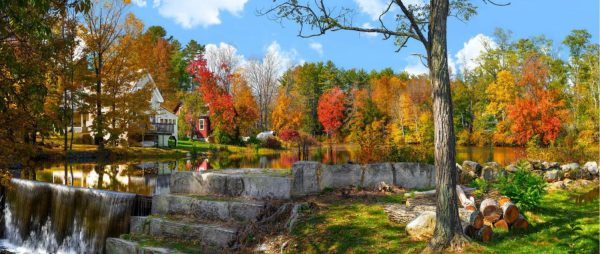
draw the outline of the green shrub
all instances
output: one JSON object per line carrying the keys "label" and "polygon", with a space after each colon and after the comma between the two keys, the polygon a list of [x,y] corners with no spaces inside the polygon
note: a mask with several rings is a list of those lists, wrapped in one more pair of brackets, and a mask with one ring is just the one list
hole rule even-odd
{"label": "green shrub", "polygon": [[494,186],[501,194],[510,198],[521,210],[532,210],[538,207],[542,198],[545,193],[545,187],[546,183],[541,176],[538,175],[533,172],[526,169],[527,165],[526,161],[520,161],[516,167],[517,170],[514,173],[499,177],[496,184]]}
{"label": "green shrub", "polygon": [[489,182],[482,178],[478,178],[474,180],[470,183],[471,188],[476,188],[476,189],[473,193],[476,197],[480,197],[484,194],[488,192],[491,186],[490,187],[491,184]]}

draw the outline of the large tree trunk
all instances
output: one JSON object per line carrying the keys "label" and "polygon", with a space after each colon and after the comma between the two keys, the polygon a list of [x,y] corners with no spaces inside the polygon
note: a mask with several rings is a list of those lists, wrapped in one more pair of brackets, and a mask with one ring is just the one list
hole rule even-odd
{"label": "large tree trunk", "polygon": [[429,248],[434,251],[438,251],[448,247],[461,248],[464,236],[458,212],[458,198],[456,190],[456,184],[457,174],[455,166],[455,146],[450,81],[448,68],[446,32],[447,20],[449,8],[448,0],[432,0],[431,5],[431,20],[429,32],[429,39],[428,62],[432,86],[433,108],[433,117],[435,129],[434,141],[435,145],[436,186],[437,198],[436,214],[437,218],[434,234],[429,244]]}

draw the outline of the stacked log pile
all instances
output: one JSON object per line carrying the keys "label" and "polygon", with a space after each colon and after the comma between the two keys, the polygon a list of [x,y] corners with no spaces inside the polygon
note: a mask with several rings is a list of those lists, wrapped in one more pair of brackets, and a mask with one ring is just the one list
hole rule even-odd
{"label": "stacked log pile", "polygon": [[[497,200],[489,198],[484,199],[480,204],[479,209],[471,212],[470,218],[463,228],[466,235],[477,240],[486,242],[491,240],[493,235],[493,229],[496,228],[506,231],[513,230],[523,230],[529,228],[529,223],[522,214],[520,214],[519,210],[508,197],[502,197]],[[459,197],[461,196],[459,192]]]}

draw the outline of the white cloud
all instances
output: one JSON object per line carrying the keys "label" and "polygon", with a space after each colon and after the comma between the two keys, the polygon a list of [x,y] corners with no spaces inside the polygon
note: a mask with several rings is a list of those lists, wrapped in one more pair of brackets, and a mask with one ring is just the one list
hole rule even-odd
{"label": "white cloud", "polygon": [[[377,35],[377,33],[373,32],[363,32],[365,33],[361,33],[369,37],[376,37]],[[373,28],[369,22],[365,23],[360,27],[365,28],[369,29],[372,28]]]}
{"label": "white cloud", "polygon": [[479,62],[478,57],[488,49],[492,49],[497,47],[497,45],[492,38],[482,34],[478,34],[465,42],[463,48],[457,52],[455,56],[457,60],[460,70],[473,70],[478,66]]}
{"label": "white cloud", "polygon": [[[354,0],[358,6],[361,12],[366,14],[373,20],[378,20],[382,12],[387,8],[387,4],[390,1],[376,0]],[[423,0],[404,0],[403,2],[406,6],[413,5],[420,5],[424,3]],[[392,9],[390,11],[392,12],[396,10],[396,5],[392,5]]]}
{"label": "white cloud", "polygon": [[204,57],[207,62],[207,66],[211,71],[215,72],[219,72],[223,64],[226,64],[231,67],[232,70],[235,70],[239,67],[245,64],[246,60],[244,56],[238,53],[237,48],[232,45],[222,42],[218,45],[214,44],[206,44],[205,49]]}
{"label": "white cloud", "polygon": [[147,3],[147,1],[145,0],[133,0],[132,3],[140,7],[145,7]]}
{"label": "white cloud", "polygon": [[271,54],[276,60],[282,68],[282,71],[292,66],[296,65],[301,61],[298,58],[299,54],[296,49],[287,50],[283,50],[280,45],[277,41],[273,41],[268,46],[266,50],[266,54]]}
{"label": "white cloud", "polygon": [[410,63],[404,68],[404,71],[412,75],[415,75],[428,74],[429,71],[428,68],[423,65],[417,56],[412,56],[408,58]]}
{"label": "white cloud", "polygon": [[[172,19],[184,28],[189,29],[198,26],[207,27],[211,25],[216,25],[221,23],[220,14],[224,11],[228,12],[234,15],[239,15],[243,10],[247,0],[163,0],[153,0],[153,8],[157,8],[160,15],[166,18]],[[146,6],[148,0],[134,0],[135,4],[142,7]]]}
{"label": "white cloud", "polygon": [[309,44],[309,47],[314,50],[321,56],[323,56],[324,51],[323,50],[323,45],[319,43],[313,42]]}
{"label": "white cloud", "polygon": [[377,20],[381,14],[385,9],[387,6],[380,0],[355,0],[356,3],[361,11],[362,12],[370,16],[372,20]]}

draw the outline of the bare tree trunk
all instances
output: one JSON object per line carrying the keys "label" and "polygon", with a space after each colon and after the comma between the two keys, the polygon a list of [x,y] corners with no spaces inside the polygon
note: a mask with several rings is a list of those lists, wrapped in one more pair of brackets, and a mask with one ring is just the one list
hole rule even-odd
{"label": "bare tree trunk", "polygon": [[428,50],[428,63],[432,82],[433,112],[433,117],[435,129],[435,157],[437,202],[436,209],[436,224],[434,234],[429,244],[429,248],[434,251],[439,251],[448,247],[455,248],[461,248],[465,239],[458,213],[458,199],[456,191],[455,147],[452,106],[447,54],[446,28],[449,4],[447,0],[431,1],[431,20],[429,34],[430,50]]}
{"label": "bare tree trunk", "polygon": [[70,107],[71,111],[70,114],[71,114],[70,118],[70,122],[71,130],[70,128],[71,135],[69,147],[69,150],[72,150],[73,148],[74,130],[74,98],[73,91],[71,91],[70,95],[71,109]]}
{"label": "bare tree trunk", "polygon": [[66,152],[68,149],[68,131],[67,112],[67,104],[68,106],[67,97],[67,89],[64,89],[63,96],[63,115],[64,133],[64,151]]}
{"label": "bare tree trunk", "polygon": [[102,102],[101,104],[102,86],[102,78],[101,74],[102,70],[102,54],[98,54],[97,64],[95,72],[96,76],[96,109],[97,113],[96,118],[96,124],[95,143],[98,147],[99,151],[104,149],[103,135]]}

